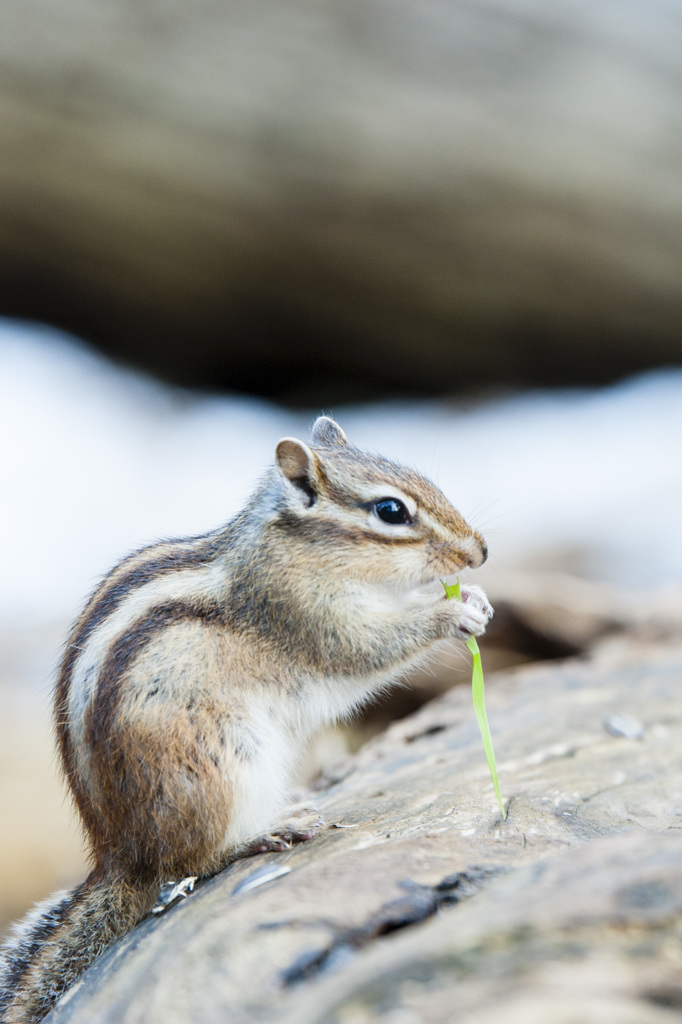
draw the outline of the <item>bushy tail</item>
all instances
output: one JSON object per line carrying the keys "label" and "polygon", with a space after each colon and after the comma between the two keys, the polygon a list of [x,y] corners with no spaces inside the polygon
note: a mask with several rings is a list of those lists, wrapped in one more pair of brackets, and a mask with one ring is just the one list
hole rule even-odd
{"label": "bushy tail", "polygon": [[150,912],[158,892],[157,880],[127,878],[95,869],[82,885],[71,891],[58,893],[34,908],[21,923],[15,926],[14,934],[0,951],[0,1024],[35,1024],[43,1018],[59,998],[113,941],[125,933]]}

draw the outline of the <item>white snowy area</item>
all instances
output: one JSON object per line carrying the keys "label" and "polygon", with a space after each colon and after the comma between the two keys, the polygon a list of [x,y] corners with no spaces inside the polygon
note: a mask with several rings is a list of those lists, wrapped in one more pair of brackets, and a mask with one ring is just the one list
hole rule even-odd
{"label": "white snowy area", "polygon": [[385,403],[293,413],[265,401],[228,395],[212,396],[172,388],[115,365],[65,335],[40,326],[0,320],[1,518],[0,624],[4,627],[72,619],[99,577],[123,554],[158,537],[196,534],[226,521],[238,510],[271,458],[275,442],[285,434],[308,439],[312,419],[321,411],[335,415],[353,442],[411,464],[430,475],[466,517],[486,535],[491,553],[489,572],[547,567],[634,587],[662,585],[682,580],[682,367],[652,372],[604,389],[527,392],[473,403],[460,400]]}

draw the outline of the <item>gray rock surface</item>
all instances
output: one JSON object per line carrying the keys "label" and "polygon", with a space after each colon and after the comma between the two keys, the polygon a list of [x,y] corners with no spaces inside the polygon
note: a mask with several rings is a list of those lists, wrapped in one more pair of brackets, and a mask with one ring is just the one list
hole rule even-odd
{"label": "gray rock surface", "polygon": [[[504,822],[496,805],[467,690],[457,688],[393,726],[344,763],[313,797],[328,825],[314,840],[291,851],[236,863],[159,918],[146,921],[98,962],[47,1019],[54,1024],[99,1024],[257,1022],[338,1024],[474,1022],[656,1024],[680,1019],[682,989],[682,647],[649,647],[622,642],[604,647],[590,659],[527,667],[498,678],[488,689],[488,711],[509,818]],[[604,723],[620,714],[642,724],[640,740],[612,734]]]}
{"label": "gray rock surface", "polygon": [[655,363],[678,362],[682,264],[682,137],[679,65],[682,12],[678,4],[637,0],[631,4],[502,0],[480,5],[457,0],[331,0],[313,5],[299,0],[256,0],[87,4],[80,0],[4,0],[0,38],[0,312],[44,318],[182,382],[239,387],[319,404],[386,391],[446,391],[482,383],[596,381]]}

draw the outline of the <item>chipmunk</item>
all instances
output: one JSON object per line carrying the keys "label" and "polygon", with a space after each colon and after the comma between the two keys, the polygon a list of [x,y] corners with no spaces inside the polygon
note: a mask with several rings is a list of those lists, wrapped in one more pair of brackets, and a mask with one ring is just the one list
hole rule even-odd
{"label": "chipmunk", "polygon": [[480,587],[463,587],[461,603],[419,589],[443,576],[484,563],[486,544],[431,482],[417,472],[353,447],[334,420],[321,416],[313,425],[312,446],[288,437],[276,445],[275,461],[242,512],[224,527],[200,537],[154,544],[127,557],[107,575],[91,597],[69,636],[56,688],[54,715],[62,766],[87,835],[94,870],[73,892],[57,894],[30,914],[5,949],[0,976],[0,1019],[7,1024],[36,1023],[103,950],[151,912],[161,885],[170,878],[211,875],[239,856],[309,838],[311,831],[271,830],[284,803],[292,773],[312,733],[348,714],[429,653],[438,640],[482,634],[492,611]]}

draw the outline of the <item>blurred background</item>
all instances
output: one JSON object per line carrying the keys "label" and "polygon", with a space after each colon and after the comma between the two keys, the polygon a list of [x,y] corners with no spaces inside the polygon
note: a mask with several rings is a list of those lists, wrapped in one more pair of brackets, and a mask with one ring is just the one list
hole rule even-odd
{"label": "blurred background", "polygon": [[[622,632],[664,641],[682,623],[682,78],[682,6],[671,0],[489,0],[250,0],[243,2],[4,0],[0,26],[0,551],[0,930],[31,901],[83,877],[81,842],[55,771],[50,724],[50,687],[66,629],[99,577],[123,554],[157,537],[202,532],[238,511],[283,434],[306,437],[315,414],[333,413],[355,443],[413,464],[432,476],[490,543],[491,560],[478,575],[498,610],[483,651],[487,672],[529,659],[578,655]],[[310,755],[309,779],[376,729],[469,673],[463,654],[444,652],[433,668],[347,733],[330,736]]]}

